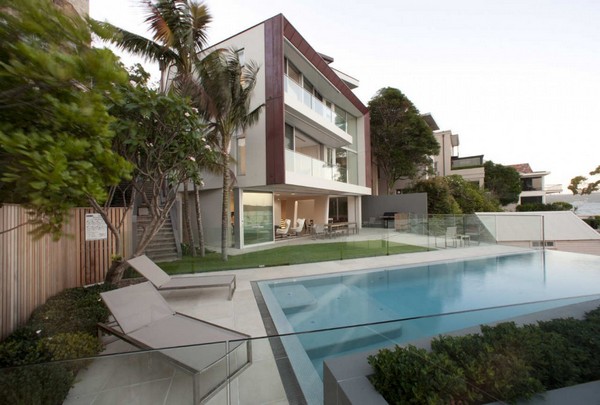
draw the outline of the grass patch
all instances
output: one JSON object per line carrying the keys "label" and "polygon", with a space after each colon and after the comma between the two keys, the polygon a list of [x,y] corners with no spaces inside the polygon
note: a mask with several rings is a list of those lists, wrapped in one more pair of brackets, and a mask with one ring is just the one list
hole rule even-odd
{"label": "grass patch", "polygon": [[277,247],[271,249],[237,255],[230,255],[227,262],[222,261],[220,253],[208,253],[204,258],[186,256],[180,261],[160,263],[161,268],[170,274],[194,273],[248,268],[276,266],[309,263],[338,260],[419,252],[429,250],[423,247],[379,240],[344,242],[320,243]]}

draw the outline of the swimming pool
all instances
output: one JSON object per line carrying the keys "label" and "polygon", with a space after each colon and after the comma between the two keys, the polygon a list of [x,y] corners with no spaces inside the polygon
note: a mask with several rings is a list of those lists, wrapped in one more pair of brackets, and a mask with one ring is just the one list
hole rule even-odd
{"label": "swimming pool", "polygon": [[535,251],[517,254],[456,261],[428,263],[416,266],[357,271],[341,274],[261,281],[258,285],[279,334],[294,333],[412,318],[404,321],[287,336],[282,341],[308,403],[320,403],[322,399],[322,363],[325,358],[391,345],[537,311],[600,297],[600,257],[553,251]]}

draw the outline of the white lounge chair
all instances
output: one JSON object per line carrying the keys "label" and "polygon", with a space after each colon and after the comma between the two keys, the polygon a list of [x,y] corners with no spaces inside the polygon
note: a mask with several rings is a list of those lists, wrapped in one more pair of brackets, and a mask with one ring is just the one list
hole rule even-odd
{"label": "white lounge chair", "polygon": [[192,276],[183,276],[171,277],[150,259],[147,256],[143,255],[127,260],[128,264],[154,285],[159,290],[185,289],[194,288],[219,287],[222,286],[229,288],[229,300],[231,300],[236,288],[236,275],[215,274]]}
{"label": "white lounge chair", "polygon": [[298,218],[297,221],[297,226],[293,228],[290,229],[290,232],[294,232],[294,233],[296,236],[302,233],[303,229],[304,229],[305,219],[303,218]]}
{"label": "white lounge chair", "polygon": [[101,296],[114,318],[113,322],[97,324],[102,331],[116,336],[141,349],[153,349],[176,366],[193,377],[193,393],[194,403],[199,403],[212,397],[230,379],[242,372],[252,362],[251,343],[248,335],[175,312],[156,289],[148,282],[134,285],[102,293]]}
{"label": "white lounge chair", "polygon": [[276,236],[282,237],[287,236],[290,229],[291,220],[290,219],[286,219],[285,222],[285,227],[283,228],[276,229]]}

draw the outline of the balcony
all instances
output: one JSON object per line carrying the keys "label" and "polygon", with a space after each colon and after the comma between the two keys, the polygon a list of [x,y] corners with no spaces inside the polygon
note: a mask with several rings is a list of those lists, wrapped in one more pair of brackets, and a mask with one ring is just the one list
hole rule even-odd
{"label": "balcony", "polygon": [[451,170],[457,170],[467,168],[478,167],[483,165],[483,155],[478,156],[465,157],[461,158],[457,157],[452,157],[451,164]]}
{"label": "balcony", "polygon": [[318,124],[317,130],[323,138],[318,140],[324,144],[335,147],[339,147],[348,145],[352,143],[352,136],[347,133],[348,129],[348,123],[346,117],[338,114],[299,85],[287,76],[284,76],[286,110],[292,113],[296,119],[290,119],[289,122],[299,127],[316,138],[320,136],[314,136],[314,131],[306,128],[307,125],[313,127]]}
{"label": "balcony", "polygon": [[286,171],[332,181],[345,182],[344,180],[348,178],[346,171],[346,169],[338,165],[331,166],[327,164],[327,162],[312,158],[308,156],[289,150],[285,150],[285,163]]}

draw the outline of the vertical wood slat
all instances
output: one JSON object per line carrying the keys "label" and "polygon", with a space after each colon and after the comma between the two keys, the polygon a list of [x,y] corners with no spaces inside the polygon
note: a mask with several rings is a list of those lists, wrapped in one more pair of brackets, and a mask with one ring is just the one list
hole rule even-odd
{"label": "vertical wood slat", "polygon": [[[34,309],[64,289],[102,282],[110,264],[115,248],[115,242],[112,234],[108,233],[108,239],[99,241],[85,241],[85,214],[94,212],[91,208],[78,208],[71,210],[70,220],[64,227],[65,236],[55,242],[49,235],[34,241],[29,232],[34,228],[30,225],[25,225],[5,233],[0,233],[0,339],[4,338],[17,328],[25,323]],[[27,221],[28,217],[27,210],[17,205],[7,204],[0,208],[0,232],[11,229]],[[132,220],[129,214],[121,231],[121,236],[125,258],[131,253]],[[124,216],[123,208],[110,208],[109,216],[116,224]]]}

